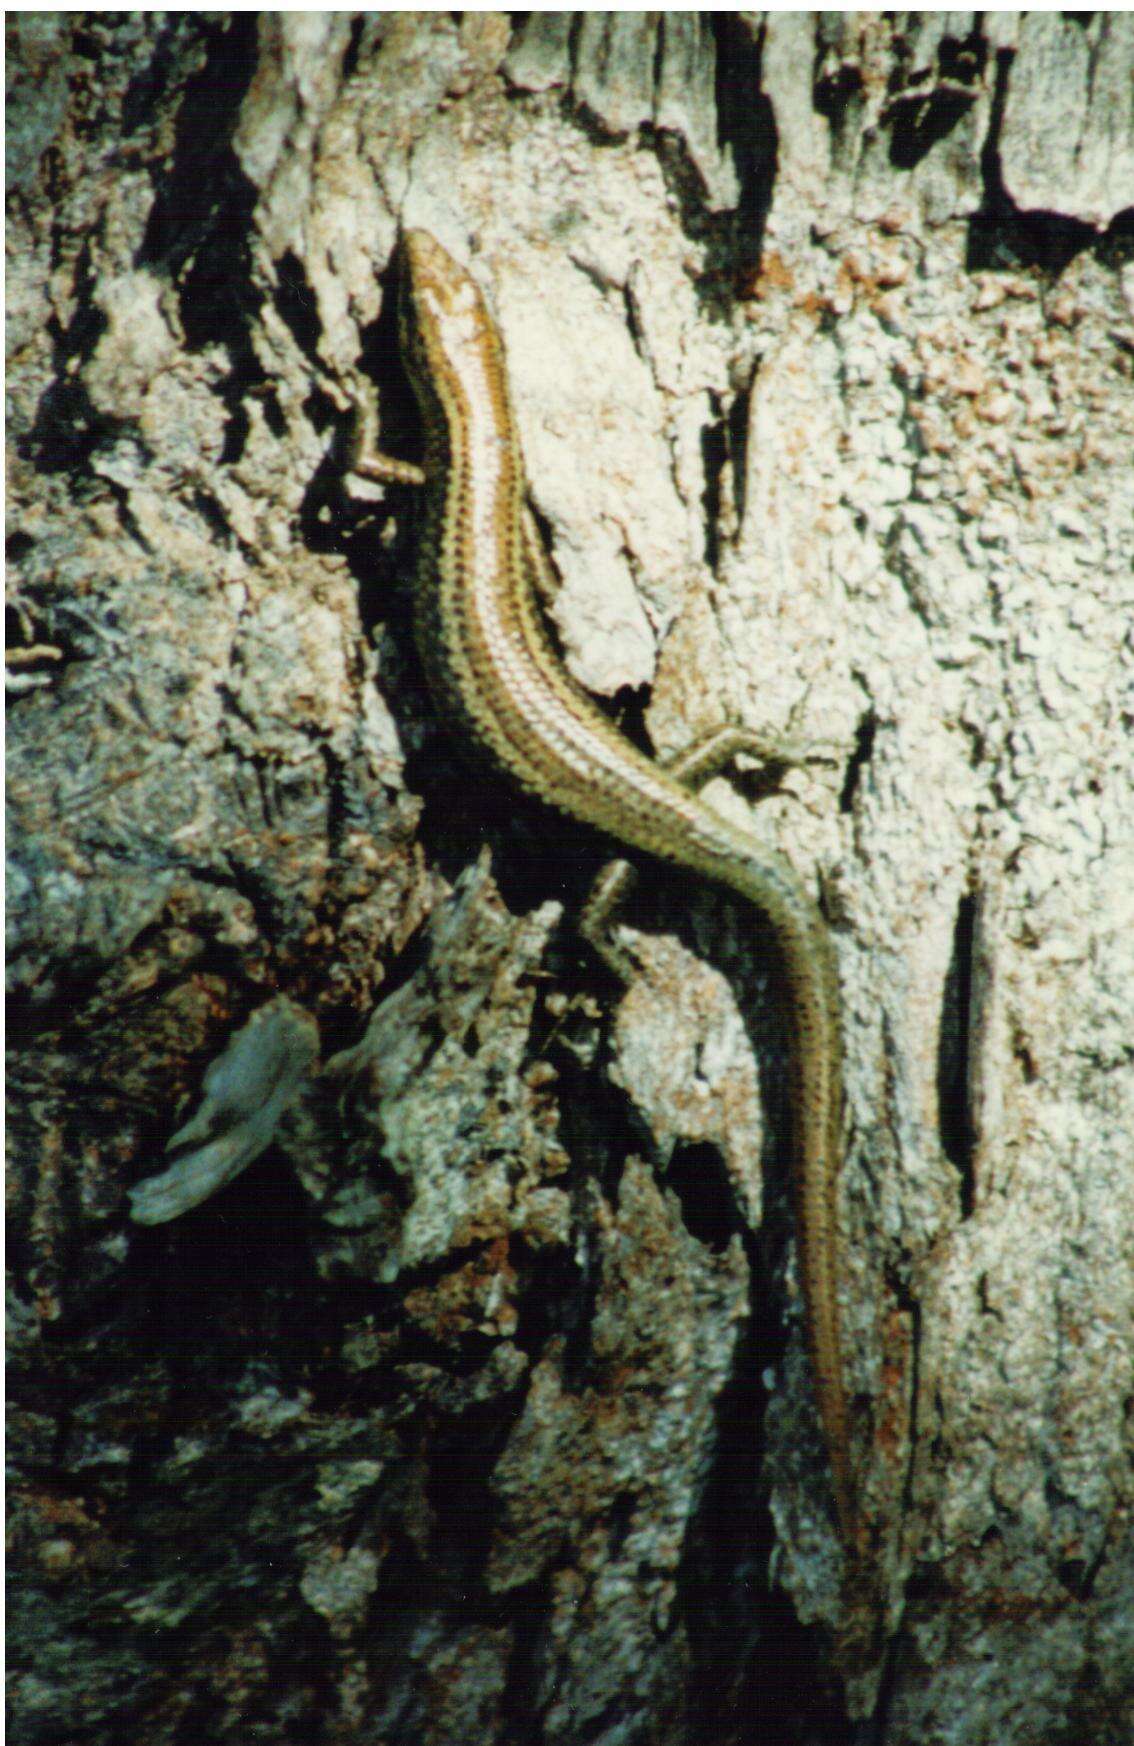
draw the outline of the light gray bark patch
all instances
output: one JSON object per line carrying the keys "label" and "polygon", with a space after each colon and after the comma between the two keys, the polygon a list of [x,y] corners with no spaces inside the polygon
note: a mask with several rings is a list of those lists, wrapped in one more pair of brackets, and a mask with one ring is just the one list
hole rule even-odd
{"label": "light gray bark patch", "polygon": [[570,79],[570,40],[574,13],[561,12],[532,12],[514,37],[504,64],[505,72],[514,85],[527,91],[540,91],[567,84]]}
{"label": "light gray bark patch", "polygon": [[1052,12],[1024,14],[1020,22],[1019,46],[1008,80],[1000,152],[1005,190],[1022,211],[1052,211],[1104,230],[1117,213],[1134,206],[1134,18],[1128,13],[1078,15]]}
{"label": "light gray bark patch", "polygon": [[574,86],[576,98],[607,131],[616,137],[628,134],[652,120],[654,72],[657,28],[656,15],[646,12],[636,13],[596,12],[583,15],[577,44]]}
{"label": "light gray bark patch", "polygon": [[719,121],[717,107],[717,50],[710,14],[692,12],[670,12],[663,19],[654,119],[656,128],[674,133],[683,139],[690,158],[704,183],[706,206],[711,212],[735,208],[740,196],[740,187],[731,152],[722,150],[718,143]]}

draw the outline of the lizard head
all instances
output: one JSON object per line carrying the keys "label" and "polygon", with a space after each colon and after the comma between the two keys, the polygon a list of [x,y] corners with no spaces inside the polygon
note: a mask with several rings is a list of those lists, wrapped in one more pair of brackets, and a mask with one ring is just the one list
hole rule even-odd
{"label": "lizard head", "polygon": [[454,369],[480,344],[491,327],[482,292],[474,279],[431,234],[423,230],[410,230],[402,236],[402,274],[399,304],[399,325],[403,352],[415,376],[436,374]]}

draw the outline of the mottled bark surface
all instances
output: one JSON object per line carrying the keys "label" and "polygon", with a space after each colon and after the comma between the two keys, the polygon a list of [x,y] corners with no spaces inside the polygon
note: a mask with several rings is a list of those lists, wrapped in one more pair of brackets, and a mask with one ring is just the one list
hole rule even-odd
{"label": "mottled bark surface", "polygon": [[[1134,1176],[1130,616],[1134,515],[1134,26],[1124,15],[182,14],[17,15],[8,26],[9,647],[11,1740],[21,1746],[252,1741],[381,1746],[698,1746],[699,1742],[1126,1743],[1134,1726],[1129,1444]],[[816,747],[773,787],[743,771],[711,793],[781,845],[824,899],[838,948],[848,1048],[844,1307],[860,1472],[880,1602],[849,1618],[803,1350],[787,1202],[782,1009],[766,931],[726,897],[647,870],[627,924],[642,976],[620,991],[571,929],[602,848],[468,768],[425,694],[407,620],[413,501],[345,478],[353,401],[378,398],[383,445],[412,458],[417,426],[396,354],[391,257],[401,221],[431,228],[485,284],[504,334],[534,502],[561,580],[555,625],[573,673],[661,751],[729,719]]]}

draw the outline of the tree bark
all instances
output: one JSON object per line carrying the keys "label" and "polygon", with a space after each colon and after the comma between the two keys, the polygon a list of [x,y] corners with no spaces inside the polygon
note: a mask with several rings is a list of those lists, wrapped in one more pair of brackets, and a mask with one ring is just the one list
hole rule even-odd
{"label": "tree bark", "polygon": [[[1134,1561],[1128,1431],[1134,1298],[1131,574],[1134,551],[1134,25],[1123,14],[56,14],[9,21],[9,603],[12,1742],[27,1746],[251,1740],[419,1746],[740,1742],[1126,1742],[1134,1725]],[[642,975],[619,990],[571,928],[602,849],[466,764],[424,690],[406,605],[416,537],[410,496],[348,479],[354,405],[377,400],[383,446],[413,457],[418,430],[397,354],[392,257],[401,224],[431,229],[485,285],[504,337],[533,502],[560,578],[553,623],[572,674],[661,754],[728,720],[814,748],[776,782],[742,771],[710,793],[784,850],[823,900],[837,945],[847,1045],[847,1147],[840,1185],[846,1358],[874,1597],[847,1596],[804,1350],[788,1208],[782,995],[767,930],[723,894],[645,867],[626,935]]]}

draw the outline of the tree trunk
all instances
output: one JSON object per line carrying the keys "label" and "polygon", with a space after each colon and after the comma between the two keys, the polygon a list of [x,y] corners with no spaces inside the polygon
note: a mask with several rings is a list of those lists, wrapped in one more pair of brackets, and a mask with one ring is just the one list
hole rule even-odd
{"label": "tree trunk", "polygon": [[[1134,1725],[1134,1585],[1128,1452],[1134,1270],[1130,624],[1134,515],[1134,24],[1122,14],[181,14],[18,14],[9,21],[10,826],[13,1746],[224,1741],[383,1746],[699,1746],[703,1742],[1126,1742]],[[782,849],[823,902],[839,955],[848,1123],[840,1187],[843,1323],[870,1593],[847,1591],[806,1359],[788,1199],[783,994],[767,927],[722,893],[645,865],[623,938],[641,973],[622,990],[573,930],[602,845],[475,770],[425,690],[407,612],[417,533],[411,493],[349,478],[354,406],[378,403],[382,447],[413,459],[420,434],[396,347],[394,246],[402,224],[431,230],[485,287],[503,335],[533,503],[559,578],[553,625],[572,675],[661,756],[726,721],[803,743],[799,764],[720,780],[708,796]]]}

